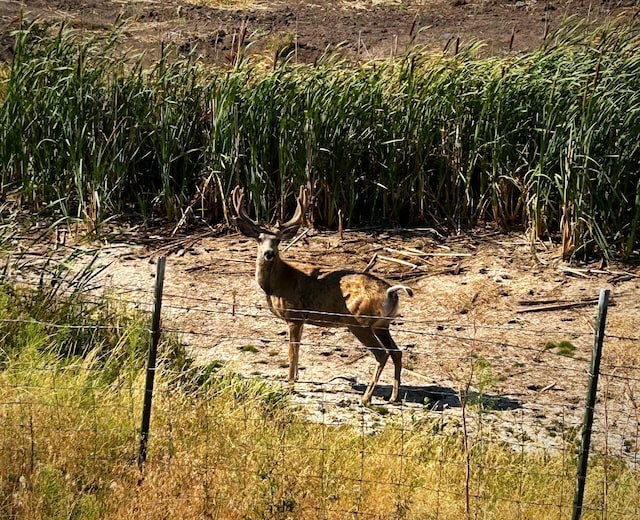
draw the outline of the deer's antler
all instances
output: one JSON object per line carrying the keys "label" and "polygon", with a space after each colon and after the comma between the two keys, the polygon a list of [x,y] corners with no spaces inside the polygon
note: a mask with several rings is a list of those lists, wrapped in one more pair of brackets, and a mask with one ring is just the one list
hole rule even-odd
{"label": "deer's antler", "polygon": [[268,230],[262,227],[249,217],[246,211],[244,204],[245,195],[243,190],[240,186],[236,186],[232,193],[232,201],[237,217],[234,219],[236,224],[242,233],[249,237],[256,238],[263,232],[269,232]]}
{"label": "deer's antler", "polygon": [[297,206],[294,215],[286,222],[278,225],[279,230],[284,233],[287,229],[300,226],[303,222],[303,218],[309,206],[309,191],[303,184],[300,188],[300,192],[297,198]]}

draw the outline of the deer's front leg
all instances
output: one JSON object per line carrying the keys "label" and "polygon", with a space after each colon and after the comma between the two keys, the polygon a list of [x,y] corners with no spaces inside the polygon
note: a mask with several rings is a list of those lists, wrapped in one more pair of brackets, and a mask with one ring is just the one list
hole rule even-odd
{"label": "deer's front leg", "polygon": [[289,329],[289,382],[292,383],[298,379],[298,364],[300,343],[303,330],[303,321],[293,321],[288,323]]}

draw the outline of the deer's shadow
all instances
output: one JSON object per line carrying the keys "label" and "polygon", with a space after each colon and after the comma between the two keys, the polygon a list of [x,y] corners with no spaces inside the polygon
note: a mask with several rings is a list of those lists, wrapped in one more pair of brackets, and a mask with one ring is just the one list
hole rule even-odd
{"label": "deer's shadow", "polygon": [[[398,396],[399,402],[420,404],[434,411],[441,411],[447,408],[458,408],[462,406],[459,394],[451,388],[440,386],[413,386],[401,385]],[[522,404],[519,400],[506,396],[487,393],[469,392],[467,396],[468,403],[476,404],[480,403],[488,409],[499,411],[513,410],[522,408]],[[375,389],[373,395],[388,401],[390,398],[392,389],[391,385],[378,385]],[[362,394],[367,386],[363,384],[351,384],[353,390]]]}

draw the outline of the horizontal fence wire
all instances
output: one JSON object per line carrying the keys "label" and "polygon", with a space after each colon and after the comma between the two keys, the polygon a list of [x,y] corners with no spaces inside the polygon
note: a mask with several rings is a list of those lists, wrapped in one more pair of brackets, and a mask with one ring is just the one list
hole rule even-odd
{"label": "horizontal fence wire", "polygon": [[[589,351],[595,334],[587,324],[583,330],[527,328],[526,322],[501,325],[399,317],[391,330],[405,356],[403,399],[396,406],[386,403],[390,383],[383,381],[371,408],[358,405],[373,365],[373,356],[346,331],[309,333],[301,343],[303,372],[293,388],[286,381],[286,326],[263,304],[242,304],[226,297],[204,298],[169,291],[164,294],[163,348],[174,337],[185,343],[192,362],[178,368],[165,359],[157,369],[159,378],[149,436],[150,466],[161,466],[164,476],[182,489],[173,493],[154,487],[156,508],[183,508],[219,518],[233,491],[230,481],[255,494],[236,498],[236,511],[268,511],[272,518],[472,518],[492,516],[506,518],[566,518],[571,510],[579,432],[590,364],[583,354]],[[1,366],[0,390],[2,457],[18,457],[24,475],[37,475],[46,465],[69,464],[83,455],[64,454],[60,442],[77,444],[98,472],[115,463],[135,466],[144,379],[134,373],[115,375],[106,386],[98,382],[105,369],[98,363],[41,364],[22,359]],[[638,501],[624,502],[617,497],[624,485],[636,491],[627,495],[638,497],[638,482],[619,481],[625,467],[636,474],[640,468],[640,367],[606,358],[609,343],[638,343],[639,337],[605,334],[605,358],[602,364],[600,398],[596,405],[592,452],[597,460],[583,510],[588,517],[635,518],[640,514]],[[114,285],[79,292],[83,306],[111,304],[150,311],[153,291]],[[52,330],[90,330],[116,335],[130,329],[121,324],[71,323],[0,317],[1,335],[12,326],[37,325]],[[581,355],[559,355],[544,347],[546,337],[574,340]],[[337,352],[346,357],[329,370],[312,371]],[[151,333],[146,323],[133,329],[142,335]],[[79,391],[75,378],[79,373],[87,378]],[[182,323],[185,315],[194,315],[193,326]],[[330,323],[344,315],[330,314],[323,316]],[[35,281],[22,282],[33,291],[40,286]],[[532,494],[537,485],[554,492]],[[198,329],[197,325],[211,321],[212,325]],[[119,489],[114,475],[111,490]],[[313,491],[316,499],[302,499]],[[108,456],[100,449],[110,445]]]}

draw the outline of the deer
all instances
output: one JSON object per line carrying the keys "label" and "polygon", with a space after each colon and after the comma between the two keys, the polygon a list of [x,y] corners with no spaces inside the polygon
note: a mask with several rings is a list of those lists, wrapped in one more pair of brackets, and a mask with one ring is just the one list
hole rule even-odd
{"label": "deer", "polygon": [[413,297],[412,289],[404,285],[393,285],[367,272],[357,272],[350,269],[324,270],[320,267],[286,261],[281,258],[279,248],[281,241],[290,240],[295,237],[307,211],[309,203],[308,189],[303,185],[297,198],[294,215],[284,223],[278,223],[276,229],[263,227],[249,217],[245,208],[244,190],[238,186],[232,191],[232,201],[236,216],[233,220],[241,234],[257,241],[257,251],[255,279],[266,295],[267,305],[272,313],[286,322],[288,326],[288,354],[289,362],[288,381],[292,386],[298,379],[298,367],[299,353],[304,324],[322,327],[345,327],[375,356],[377,366],[362,398],[362,404],[368,406],[389,356],[394,364],[394,378],[390,402],[397,402],[401,382],[402,352],[391,337],[389,330],[390,324],[399,314],[399,292]]}

